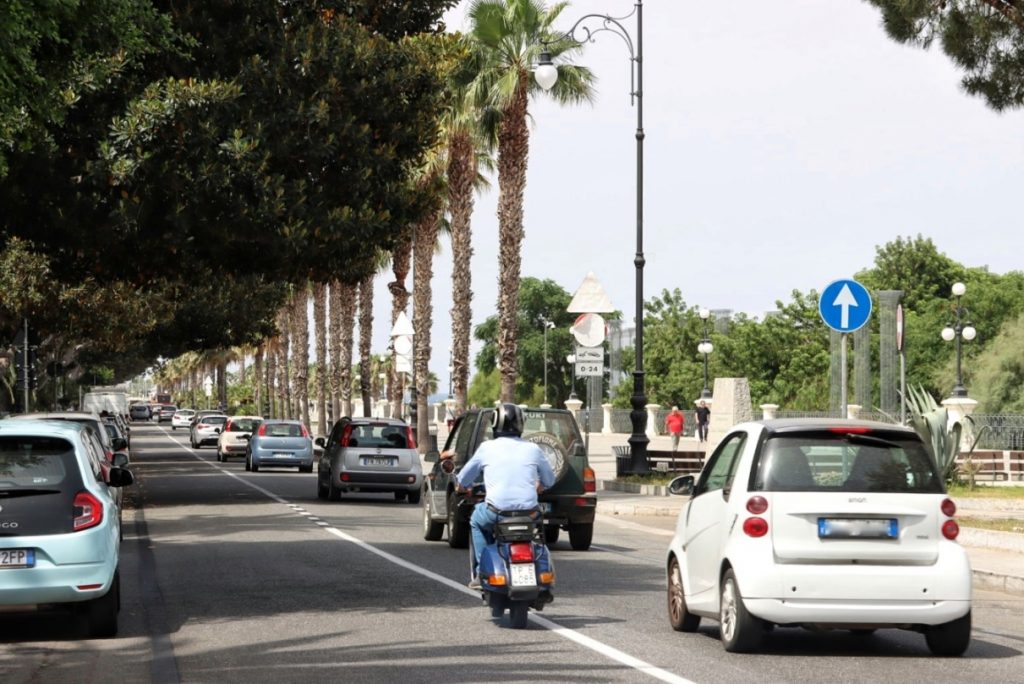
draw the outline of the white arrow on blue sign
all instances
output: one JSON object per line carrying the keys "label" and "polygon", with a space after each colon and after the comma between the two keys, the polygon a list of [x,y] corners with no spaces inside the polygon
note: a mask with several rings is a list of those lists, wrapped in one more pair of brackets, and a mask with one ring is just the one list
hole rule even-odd
{"label": "white arrow on blue sign", "polygon": [[858,330],[869,320],[872,309],[872,302],[870,294],[866,288],[855,280],[845,279],[832,282],[823,290],[819,302],[819,312],[824,322],[831,328],[842,333],[848,333]]}

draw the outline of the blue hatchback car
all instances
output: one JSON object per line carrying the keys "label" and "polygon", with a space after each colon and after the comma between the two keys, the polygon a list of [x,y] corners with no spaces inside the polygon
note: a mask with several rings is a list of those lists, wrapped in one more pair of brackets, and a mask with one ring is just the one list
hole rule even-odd
{"label": "blue hatchback car", "polygon": [[314,456],[312,438],[302,421],[289,420],[266,420],[251,434],[246,452],[245,471],[258,472],[261,467],[298,467],[300,472],[312,472]]}
{"label": "blue hatchback car", "polygon": [[102,446],[88,427],[72,421],[4,420],[0,422],[0,612],[70,607],[85,618],[90,637],[113,637],[117,632],[119,606],[119,579],[118,570],[120,531],[118,507],[113,494],[116,488],[134,483],[131,471],[108,463]]}

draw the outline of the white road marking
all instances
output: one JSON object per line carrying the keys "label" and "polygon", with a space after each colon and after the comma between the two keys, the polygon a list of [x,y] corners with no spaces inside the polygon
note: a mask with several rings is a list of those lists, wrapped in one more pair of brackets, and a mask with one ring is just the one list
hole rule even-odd
{"label": "white road marking", "polygon": [[[695,684],[693,681],[653,665],[576,631],[559,625],[552,621],[531,612],[528,616],[532,622],[562,637],[608,658],[659,680],[673,684]],[[321,528],[341,540],[351,543],[387,561],[479,600],[480,592],[404,559],[382,550],[335,527],[326,526]],[[292,503],[272,492],[223,468],[215,462],[206,461],[190,449],[172,439],[173,443],[201,462],[259,492],[271,499],[305,515],[309,515]],[[621,525],[629,525],[660,533],[667,531],[618,520]],[[172,437],[162,427],[166,437]],[[327,523],[316,523],[323,526]]]}
{"label": "white road marking", "polygon": [[624,529],[634,530],[656,535],[670,537],[674,536],[674,531],[649,526],[623,520],[615,517],[597,513],[596,517],[604,523]]}

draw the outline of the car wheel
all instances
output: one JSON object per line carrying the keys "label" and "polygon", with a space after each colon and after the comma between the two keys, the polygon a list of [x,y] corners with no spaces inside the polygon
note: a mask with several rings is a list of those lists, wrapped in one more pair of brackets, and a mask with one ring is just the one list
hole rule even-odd
{"label": "car wheel", "polygon": [[560,534],[560,527],[557,525],[545,525],[544,532],[545,543],[548,545],[553,545],[558,541]]}
{"label": "car wheel", "polygon": [[395,501],[404,501],[407,496],[407,491],[396,491],[393,492]]}
{"label": "car wheel", "polygon": [[426,541],[440,541],[443,535],[445,524],[436,522],[432,518],[432,509],[430,503],[430,497],[428,496],[423,499],[423,536]]}
{"label": "car wheel", "polygon": [[407,494],[409,504],[418,505],[421,499],[421,494],[419,490],[411,491],[410,490]]}
{"label": "car wheel", "polygon": [[468,548],[469,542],[469,525],[461,522],[458,518],[458,498],[453,491],[449,496],[448,503],[447,519],[448,533],[448,543],[451,548]]}
{"label": "car wheel", "polygon": [[579,551],[585,551],[589,549],[591,545],[593,534],[593,522],[589,523],[570,523],[568,527],[571,549]]}
{"label": "car wheel", "polygon": [[685,600],[683,582],[682,582],[680,566],[677,558],[673,558],[669,567],[668,590],[668,611],[670,624],[675,631],[692,632],[697,631],[702,617],[693,614],[688,611]]}
{"label": "car wheel", "polygon": [[218,450],[216,455],[216,459],[219,463],[224,461],[224,459],[219,449]]}
{"label": "car wheel", "polygon": [[527,626],[528,618],[528,610],[529,604],[525,601],[512,601],[509,606],[509,614],[511,627],[515,629],[523,629]]}
{"label": "car wheel", "polygon": [[172,431],[176,431],[177,427],[172,425]]}
{"label": "car wheel", "polygon": [[320,499],[328,499],[328,490],[327,486],[323,483],[318,474],[317,483],[317,497]]}
{"label": "car wheel", "polygon": [[960,656],[967,650],[970,641],[971,623],[971,613],[969,612],[964,616],[947,623],[928,628],[925,634],[926,642],[930,650],[934,655],[943,656]]}
{"label": "car wheel", "polygon": [[251,462],[250,455],[247,453],[245,457],[245,463],[244,468],[246,472],[252,471],[251,470]]}
{"label": "car wheel", "polygon": [[721,640],[726,651],[731,652],[748,652],[753,650],[757,647],[764,632],[759,625],[760,621],[748,612],[743,601],[733,570],[731,568],[725,572],[722,582],[720,601]]}
{"label": "car wheel", "polygon": [[340,501],[342,496],[342,492],[339,486],[337,486],[332,475],[330,473],[328,476],[328,499],[331,501]]}
{"label": "car wheel", "polygon": [[93,638],[110,638],[116,636],[118,629],[118,614],[120,605],[119,586],[119,573],[115,571],[111,587],[104,596],[85,602],[83,608],[85,615],[89,636]]}
{"label": "car wheel", "polygon": [[255,458],[250,458],[250,462],[251,472],[259,472],[260,467],[258,462]]}
{"label": "car wheel", "polygon": [[313,468],[311,463],[310,465],[306,466],[299,466],[299,472],[304,473],[312,473]]}

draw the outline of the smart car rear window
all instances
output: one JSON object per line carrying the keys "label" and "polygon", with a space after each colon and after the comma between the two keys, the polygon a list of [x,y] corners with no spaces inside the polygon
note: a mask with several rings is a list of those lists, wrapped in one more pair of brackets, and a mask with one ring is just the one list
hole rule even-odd
{"label": "smart car rear window", "polygon": [[253,432],[260,422],[255,419],[233,419],[227,424],[226,431],[231,432]]}
{"label": "smart car rear window", "polygon": [[923,443],[915,437],[904,433],[860,434],[822,431],[813,433],[783,434],[769,438],[762,446],[751,488],[760,491],[922,493],[942,493],[943,484],[935,466]]}
{"label": "smart car rear window", "polygon": [[41,436],[0,436],[0,493],[14,490],[52,487],[61,484],[68,476],[68,472],[77,472],[77,464],[73,445],[64,439]]}

